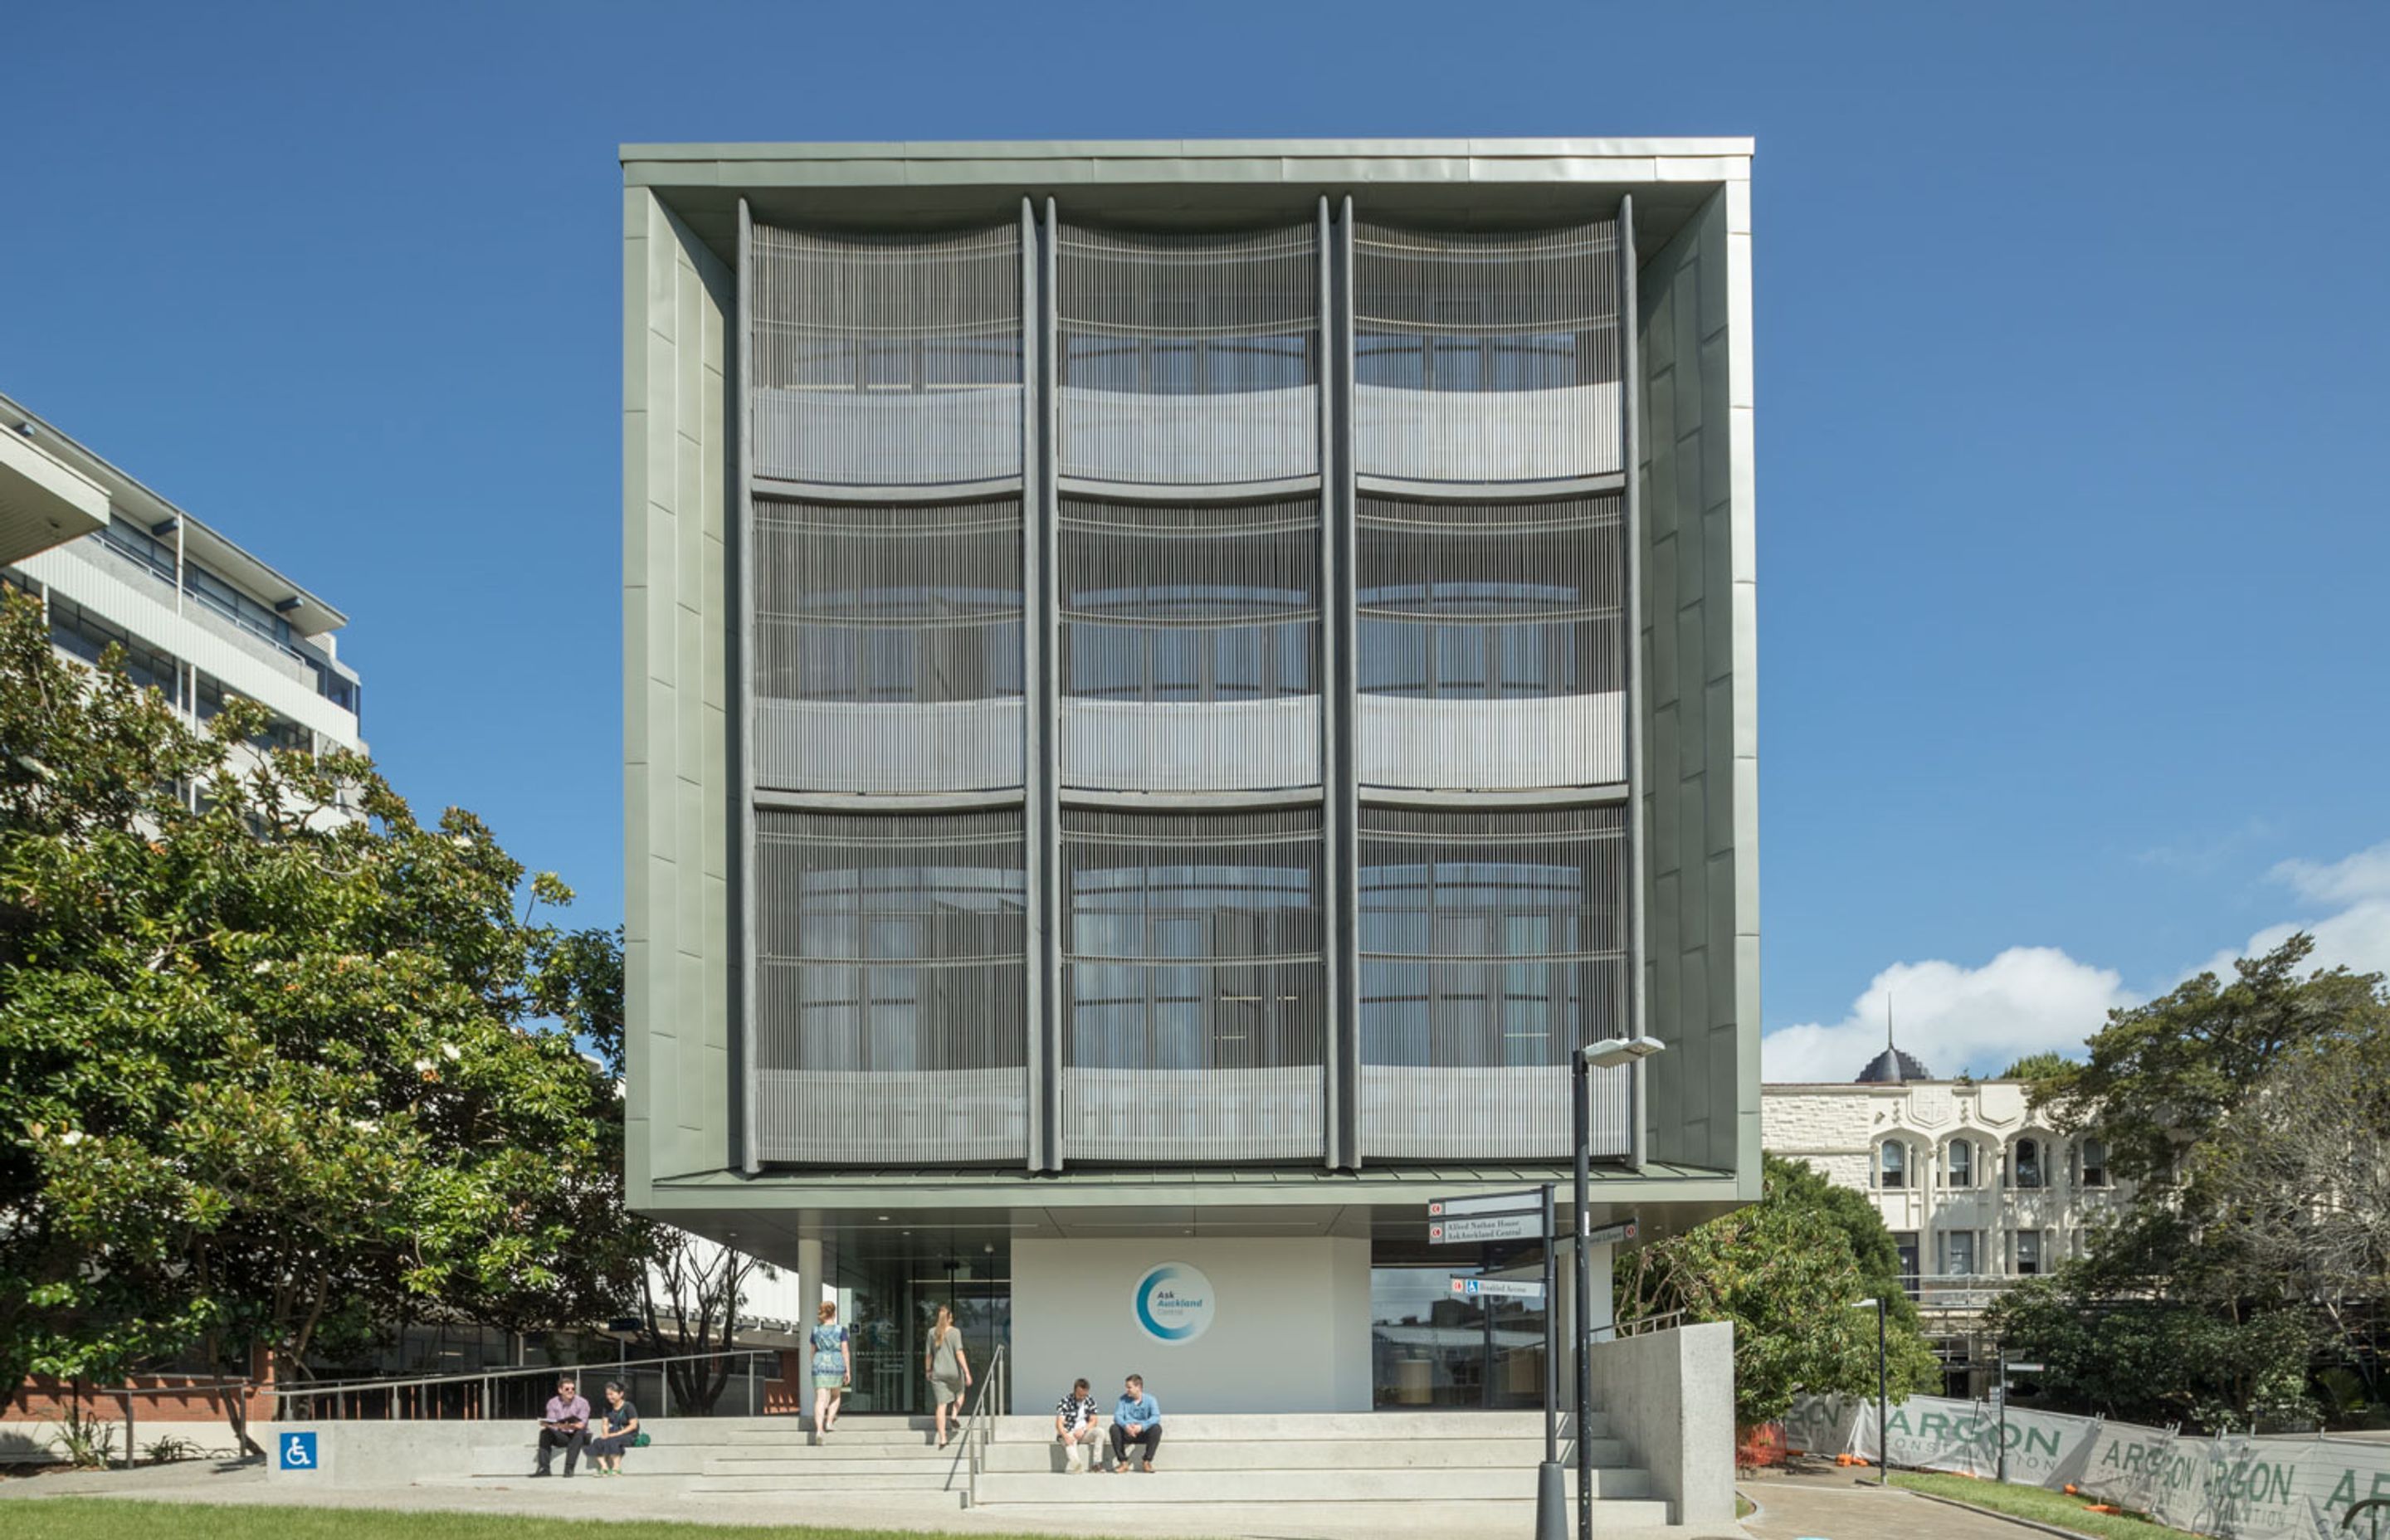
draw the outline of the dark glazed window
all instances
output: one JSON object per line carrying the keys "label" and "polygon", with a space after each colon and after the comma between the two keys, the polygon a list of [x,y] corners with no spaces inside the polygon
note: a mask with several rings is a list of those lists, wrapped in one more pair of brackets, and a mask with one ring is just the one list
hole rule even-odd
{"label": "dark glazed window", "polygon": [[846,815],[765,811],[758,814],[758,1062],[765,1069],[914,1072],[1020,1066],[1025,1062],[1023,970],[1025,876],[1022,825],[1018,813]]}
{"label": "dark glazed window", "polygon": [[1616,380],[1619,375],[1615,225],[1607,222],[1573,229],[1518,236],[1408,232],[1362,225],[1356,233],[1356,383],[1414,391],[1488,392],[1540,390]]}
{"label": "dark glazed window", "polygon": [[1318,1064],[1325,1059],[1320,957],[1321,853],[1318,815],[1311,811],[1160,815],[1077,809],[1064,813],[1066,1006],[1065,1064],[1075,1069],[1226,1070]]}
{"label": "dark glazed window", "polygon": [[1511,1067],[1563,1064],[1575,1046],[1619,1032],[1625,1020],[1624,816],[1616,806],[1527,813],[1453,813],[1368,808],[1362,811],[1358,905],[1361,1055],[1368,1064],[1419,1067]]}
{"label": "dark glazed window", "polygon": [[1619,498],[1607,496],[1530,505],[1446,505],[1363,497],[1358,513],[1356,685],[1362,694],[1462,699],[1548,698],[1620,690],[1624,676],[1624,561]]}

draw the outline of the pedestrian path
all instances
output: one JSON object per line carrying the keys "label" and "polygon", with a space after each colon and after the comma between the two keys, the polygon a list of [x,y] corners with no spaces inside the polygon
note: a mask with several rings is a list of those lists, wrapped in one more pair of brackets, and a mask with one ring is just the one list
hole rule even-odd
{"label": "pedestrian path", "polygon": [[1742,1522],[1745,1530],[1756,1540],[2032,1540],[2033,1531],[1995,1516],[1929,1500],[1901,1489],[1876,1487],[1871,1474],[1863,1485],[1846,1469],[1831,1476],[1763,1478],[1743,1482],[1741,1489],[1760,1509]]}

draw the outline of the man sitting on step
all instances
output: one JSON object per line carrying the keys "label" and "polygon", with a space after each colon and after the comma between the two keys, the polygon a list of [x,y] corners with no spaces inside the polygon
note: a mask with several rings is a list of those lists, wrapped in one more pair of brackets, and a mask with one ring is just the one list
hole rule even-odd
{"label": "man sitting on step", "polygon": [[1072,1474],[1093,1471],[1100,1464],[1100,1435],[1098,1405],[1090,1393],[1090,1382],[1083,1378],[1074,1380],[1072,1390],[1057,1403],[1056,1430],[1066,1453],[1066,1471]]}
{"label": "man sitting on step", "polygon": [[1153,1472],[1153,1457],[1162,1439],[1161,1410],[1157,1400],[1145,1392],[1141,1375],[1132,1374],[1126,1378],[1124,1391],[1117,1403],[1110,1438],[1116,1473],[1125,1473],[1130,1468],[1126,1450],[1132,1444],[1140,1446],[1143,1471]]}

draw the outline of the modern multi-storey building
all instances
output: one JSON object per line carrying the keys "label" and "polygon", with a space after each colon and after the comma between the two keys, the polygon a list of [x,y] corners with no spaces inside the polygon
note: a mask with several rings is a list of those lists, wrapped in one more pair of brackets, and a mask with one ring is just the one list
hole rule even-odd
{"label": "modern multi-storey building", "polygon": [[2134,1200],[2134,1186],[2113,1175],[2105,1142],[2095,1134],[2063,1133],[2034,1110],[2026,1081],[1936,1079],[1921,1060],[1890,1044],[1849,1083],[1768,1084],[1763,1087],[1763,1143],[1769,1153],[1807,1162],[1836,1184],[1868,1194],[1893,1237],[1908,1285],[1959,1394],[1977,1394],[1991,1381],[1990,1347],[1979,1331],[1985,1308],[2013,1280],[2051,1272],[2062,1259],[2084,1254],[2088,1236]]}
{"label": "modern multi-storey building", "polygon": [[363,747],[359,676],[337,657],[335,633],[347,620],[341,612],[19,404],[0,395],[0,583],[41,597],[58,649],[94,662],[111,644],[122,647],[126,671],[199,722],[215,715],[228,697],[253,699],[274,713],[264,744],[306,750]]}
{"label": "modern multi-storey building", "polygon": [[980,1355],[1008,1347],[1016,1406],[1041,1408],[1071,1377],[1143,1370],[1176,1411],[1532,1404],[1543,1378],[1537,1307],[1488,1315],[1450,1299],[1449,1274],[1534,1265],[1537,1248],[1431,1245],[1428,1200],[1569,1181],[1573,1050],[1648,1033],[1666,1051],[1593,1077],[1594,1213],[1664,1232],[1757,1195],[1759,1102],[1749,144],[1741,139],[636,147],[625,148],[625,518],[630,1184],[635,1207],[788,1265],[838,1291],[859,1335],[858,1408],[917,1409],[921,1325],[952,1302]]}

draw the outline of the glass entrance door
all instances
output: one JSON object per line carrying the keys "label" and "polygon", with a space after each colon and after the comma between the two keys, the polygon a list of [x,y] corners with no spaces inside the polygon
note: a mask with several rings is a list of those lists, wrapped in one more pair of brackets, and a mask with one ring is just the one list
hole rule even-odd
{"label": "glass entrance door", "polygon": [[997,1346],[1009,1341],[1009,1278],[992,1275],[1008,1271],[992,1257],[968,1262],[944,1258],[885,1260],[842,1271],[841,1316],[851,1328],[854,1352],[854,1382],[847,1399],[847,1410],[857,1414],[923,1415],[932,1410],[924,1359],[938,1305],[951,1304],[973,1380],[967,1405]]}

